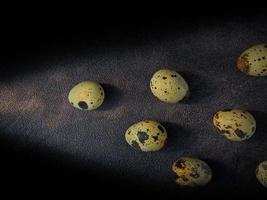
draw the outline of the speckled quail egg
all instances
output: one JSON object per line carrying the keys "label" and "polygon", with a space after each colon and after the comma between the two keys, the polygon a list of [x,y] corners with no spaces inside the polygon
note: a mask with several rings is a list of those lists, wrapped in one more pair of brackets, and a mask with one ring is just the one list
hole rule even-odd
{"label": "speckled quail egg", "polygon": [[166,69],[161,69],[156,72],[152,77],[150,83],[150,87],[153,94],[155,96],[160,100],[167,103],[176,103],[184,99],[189,96],[189,87],[187,83],[181,75],[176,72],[172,70]]}
{"label": "speckled quail egg", "polygon": [[158,122],[150,120],[144,120],[146,121],[141,121],[132,125],[128,129],[125,133],[125,138],[128,144],[132,146],[133,148],[146,152],[153,151],[157,151],[161,149],[164,145],[167,138],[167,133],[165,128]]}
{"label": "speckled quail egg", "polygon": [[197,186],[203,186],[207,184],[211,180],[212,176],[212,171],[211,169],[206,162],[203,161],[195,158],[185,157],[181,157],[173,163],[172,168],[172,169],[176,176],[176,183],[180,186],[188,186],[192,187]]}
{"label": "speckled quail egg", "polygon": [[243,52],[239,57],[237,61],[237,66],[239,70],[249,75],[254,76],[267,76],[267,44],[260,44],[251,47]]}
{"label": "speckled quail egg", "polygon": [[256,127],[256,122],[254,118],[249,112],[237,109],[234,109],[230,110],[226,110],[220,111],[215,114],[213,118],[213,123],[218,130],[227,138],[230,140],[235,141],[242,141],[248,139],[255,133]]}
{"label": "speckled quail egg", "polygon": [[267,188],[267,161],[264,161],[262,162],[257,166],[256,171],[256,176],[258,180],[263,186]]}
{"label": "speckled quail egg", "polygon": [[104,90],[100,84],[94,81],[83,81],[73,87],[70,91],[68,97],[69,101],[72,105],[72,106],[81,110],[85,110],[88,111],[93,110],[99,107],[103,103],[105,95]]}

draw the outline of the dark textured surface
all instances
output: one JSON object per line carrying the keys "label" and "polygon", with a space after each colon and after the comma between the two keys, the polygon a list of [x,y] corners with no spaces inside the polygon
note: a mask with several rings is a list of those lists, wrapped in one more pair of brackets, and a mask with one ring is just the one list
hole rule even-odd
{"label": "dark textured surface", "polygon": [[[6,148],[2,153],[3,158],[7,152],[11,157],[5,159],[5,165],[13,181],[18,177],[24,177],[24,172],[41,178],[36,180],[49,179],[53,182],[62,184],[61,179],[69,185],[68,181],[82,179],[86,186],[89,182],[105,188],[119,184],[123,191],[142,191],[143,195],[155,194],[188,195],[263,195],[267,192],[255,179],[255,168],[260,161],[267,160],[267,130],[265,126],[267,119],[267,79],[263,77],[249,77],[238,71],[235,66],[236,59],[242,51],[254,44],[267,42],[267,17],[263,14],[211,18],[207,17],[197,18],[167,19],[143,21],[143,26],[136,22],[130,25],[119,25],[113,29],[96,26],[92,32],[88,31],[46,38],[35,38],[30,41],[30,35],[18,45],[7,49],[8,56],[3,59],[1,64],[0,99],[0,121],[2,149]],[[232,142],[217,133],[212,124],[212,116],[219,110],[227,108],[240,108],[250,111],[257,119],[257,131],[250,140],[242,142]],[[124,133],[129,126],[142,119],[153,119],[162,123],[168,132],[168,142],[163,150],[152,153],[142,153],[134,150],[124,141]],[[149,88],[149,81],[154,71],[164,67],[180,72],[190,86],[191,97],[184,103],[172,105],[162,103],[153,96]],[[207,187],[198,189],[180,189],[175,186],[171,165],[179,156],[193,156],[208,162],[215,176]],[[72,108],[67,100],[68,91],[81,80],[97,80],[103,85],[107,97],[101,109],[91,112],[85,112]],[[24,168],[22,170],[17,169],[13,164]],[[12,161],[12,155],[18,157]]]}

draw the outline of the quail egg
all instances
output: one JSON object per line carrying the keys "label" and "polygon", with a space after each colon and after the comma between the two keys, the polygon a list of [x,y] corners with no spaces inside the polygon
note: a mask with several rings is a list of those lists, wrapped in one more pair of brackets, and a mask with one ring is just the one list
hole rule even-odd
{"label": "quail egg", "polygon": [[254,118],[249,112],[242,110],[237,109],[234,109],[230,110],[226,110],[220,111],[215,114],[213,118],[213,123],[216,128],[220,131],[220,133],[230,140],[235,141],[242,141],[248,139],[255,133],[256,127],[256,122]]}
{"label": "quail egg", "polygon": [[150,83],[150,88],[154,96],[155,96],[160,100],[167,103],[176,103],[184,99],[189,96],[189,87],[187,83],[181,75],[175,71],[167,69],[159,69],[152,77]]}
{"label": "quail egg", "polygon": [[211,180],[212,176],[212,171],[211,169],[206,162],[203,161],[195,158],[185,157],[181,157],[173,163],[172,167],[172,171],[176,174],[176,178],[175,182],[180,186],[188,186],[192,187],[199,186],[203,186],[207,184]]}
{"label": "quail egg", "polygon": [[239,57],[237,61],[237,68],[241,71],[249,75],[254,76],[266,76],[267,74],[267,44],[260,44],[251,47],[243,52]]}
{"label": "quail egg", "polygon": [[263,186],[267,188],[267,161],[264,161],[262,162],[257,166],[256,171],[256,176],[258,180]]}
{"label": "quail egg", "polygon": [[157,151],[161,149],[164,145],[167,138],[167,133],[165,128],[158,122],[150,120],[144,120],[146,121],[141,121],[132,125],[128,129],[125,133],[125,138],[128,144],[132,146],[133,148],[146,152],[153,151]]}
{"label": "quail egg", "polygon": [[85,110],[88,111],[96,109],[103,103],[105,95],[104,90],[100,84],[94,81],[83,81],[73,87],[70,91],[68,97],[69,101],[73,107],[77,108],[81,110]]}

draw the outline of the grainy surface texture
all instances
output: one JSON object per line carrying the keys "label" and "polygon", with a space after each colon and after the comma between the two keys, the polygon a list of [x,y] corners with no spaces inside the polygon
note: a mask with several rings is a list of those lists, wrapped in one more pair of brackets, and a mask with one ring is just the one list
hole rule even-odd
{"label": "grainy surface texture", "polygon": [[[81,177],[84,183],[90,182],[109,188],[110,185],[120,185],[121,190],[131,192],[133,187],[136,195],[138,191],[144,196],[161,194],[165,195],[234,196],[266,195],[267,191],[255,178],[255,169],[260,162],[267,159],[267,100],[267,78],[248,76],[236,69],[237,58],[243,51],[252,45],[267,42],[267,17],[263,14],[234,16],[172,19],[152,20],[142,21],[143,25],[139,24],[138,20],[124,25],[95,26],[89,31],[52,36],[41,38],[28,36],[15,39],[6,50],[7,56],[1,61],[0,100],[0,114],[1,144],[14,149],[12,152],[17,156],[23,154],[23,158],[12,161],[16,166],[19,162],[27,173],[34,171],[37,177],[45,173],[52,182],[59,182],[62,177],[68,185],[68,176],[77,184],[76,175]],[[212,122],[213,116],[218,110],[236,108],[247,110],[254,116],[257,122],[257,131],[249,140],[241,142],[231,142],[218,133]],[[146,119],[151,119],[161,122],[168,132],[167,144],[159,152],[147,153],[136,151],[127,144],[124,138],[124,133],[131,124]],[[191,95],[188,100],[177,104],[167,104],[160,101],[151,93],[149,83],[153,74],[160,68],[168,68],[176,71],[184,77],[190,88]],[[213,172],[213,178],[206,187],[189,189],[180,188],[174,183],[175,177],[171,169],[172,163],[181,156],[195,157],[207,162]],[[78,111],[68,103],[68,93],[73,86],[84,80],[95,80],[103,86],[107,97],[99,109],[89,112]],[[24,171],[14,168],[14,176],[23,177]],[[35,163],[28,170],[28,165],[22,165],[24,156],[28,162]],[[93,175],[95,181],[90,181]],[[67,165],[73,166],[67,169]],[[49,175],[49,169],[53,175]]]}

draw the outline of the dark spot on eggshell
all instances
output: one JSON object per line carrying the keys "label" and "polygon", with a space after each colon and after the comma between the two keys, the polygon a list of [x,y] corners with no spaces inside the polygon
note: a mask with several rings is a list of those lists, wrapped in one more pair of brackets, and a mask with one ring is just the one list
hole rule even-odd
{"label": "dark spot on eggshell", "polygon": [[164,128],[160,125],[158,125],[158,129],[163,133],[164,133]]}
{"label": "dark spot on eggshell", "polygon": [[244,115],[242,113],[241,115],[240,113],[241,117],[242,117],[246,119],[248,118]]}
{"label": "dark spot on eggshell", "polygon": [[214,116],[215,119],[218,119],[219,117],[219,113],[216,113]]}
{"label": "dark spot on eggshell", "polygon": [[216,120],[214,122],[215,126],[220,127],[221,127],[220,122]]}
{"label": "dark spot on eggshell", "polygon": [[152,137],[154,140],[155,143],[158,139],[158,136],[152,136]]}
{"label": "dark spot on eggshell", "polygon": [[146,132],[138,131],[137,136],[139,140],[143,145],[145,142],[149,137],[147,133]]}
{"label": "dark spot on eggshell", "polygon": [[175,166],[180,169],[185,169],[186,165],[185,164],[186,161],[182,159],[180,159],[176,161]]}
{"label": "dark spot on eggshell", "polygon": [[166,80],[168,78],[166,77],[162,77],[162,79]]}
{"label": "dark spot on eggshell", "polygon": [[224,127],[227,129],[232,129],[232,126],[228,125]]}
{"label": "dark spot on eggshell", "polygon": [[134,141],[132,141],[131,146],[135,148],[136,149],[141,150],[140,146],[139,146],[138,142]]}
{"label": "dark spot on eggshell", "polygon": [[189,180],[190,179],[186,178],[183,174],[181,177],[183,181],[188,182]]}
{"label": "dark spot on eggshell", "polygon": [[181,177],[177,174],[175,174],[176,179],[179,179]]}
{"label": "dark spot on eggshell", "polygon": [[101,92],[101,96],[103,96],[103,92]]}
{"label": "dark spot on eggshell", "polygon": [[131,131],[127,131],[129,132],[126,134],[130,135],[131,133]]}
{"label": "dark spot on eggshell", "polygon": [[227,130],[221,130],[219,131],[223,134],[232,134]]}
{"label": "dark spot on eggshell", "polygon": [[236,135],[240,138],[244,138],[246,136],[246,132],[245,134],[242,130],[239,129],[236,129],[235,132]]}
{"label": "dark spot on eggshell", "polygon": [[79,103],[78,101],[78,106],[82,109],[88,109],[88,105],[87,104],[85,101],[80,101]]}
{"label": "dark spot on eggshell", "polygon": [[235,123],[236,126],[239,127],[241,126],[241,124]]}
{"label": "dark spot on eggshell", "polygon": [[265,47],[266,48],[267,48],[267,44],[263,46]]}
{"label": "dark spot on eggshell", "polygon": [[242,55],[238,58],[237,65],[238,69],[243,72],[246,73],[250,72],[249,71],[250,66],[249,68],[248,54],[244,54]]}
{"label": "dark spot on eggshell", "polygon": [[173,75],[170,76],[172,77],[177,77],[175,74]]}

